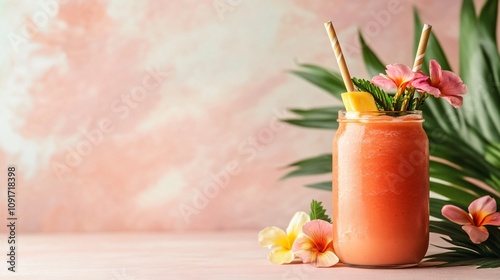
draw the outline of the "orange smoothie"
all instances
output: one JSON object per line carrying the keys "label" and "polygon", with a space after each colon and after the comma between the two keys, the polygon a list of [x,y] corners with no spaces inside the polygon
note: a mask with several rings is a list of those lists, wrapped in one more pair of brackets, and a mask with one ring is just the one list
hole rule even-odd
{"label": "orange smoothie", "polygon": [[333,208],[334,250],[344,264],[374,266],[397,266],[414,265],[421,261],[428,249],[429,237],[429,168],[428,139],[422,127],[423,119],[419,111],[398,117],[384,116],[357,116],[346,118],[344,111],[339,114],[339,126],[333,142]]}

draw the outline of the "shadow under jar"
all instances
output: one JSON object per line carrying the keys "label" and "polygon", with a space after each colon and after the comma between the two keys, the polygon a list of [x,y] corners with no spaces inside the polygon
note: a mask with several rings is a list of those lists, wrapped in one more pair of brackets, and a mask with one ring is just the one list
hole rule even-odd
{"label": "shadow under jar", "polygon": [[429,154],[428,138],[422,126],[424,120],[420,111],[394,112],[353,112],[339,111],[339,126],[333,141],[333,164],[332,168],[333,178],[333,212],[334,250],[344,264],[360,266],[387,267],[403,267],[417,265],[423,258],[429,246]]}

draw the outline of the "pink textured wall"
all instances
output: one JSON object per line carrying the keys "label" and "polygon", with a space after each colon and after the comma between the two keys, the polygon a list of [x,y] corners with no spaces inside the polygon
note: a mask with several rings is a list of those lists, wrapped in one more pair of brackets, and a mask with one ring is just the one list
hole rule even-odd
{"label": "pink textured wall", "polygon": [[[286,115],[283,108],[325,106],[335,103],[326,93],[284,72],[295,67],[294,61],[317,63],[337,68],[323,25],[324,21],[333,20],[343,44],[352,75],[366,76],[356,39],[356,28],[360,27],[383,61],[411,64],[413,32],[412,5],[418,7],[425,22],[432,24],[455,68],[457,63],[459,1],[399,1],[395,0],[373,1],[238,1],[234,0],[146,1],[46,1],[47,5],[40,5],[35,1],[1,1],[0,6],[0,62],[0,171],[10,164],[18,166],[18,200],[21,230],[46,232],[61,231],[181,230],[259,229],[268,225],[286,226],[294,211],[306,210],[311,199],[319,199],[330,205],[330,193],[303,188],[302,184],[323,181],[324,176],[277,181],[285,172],[281,167],[295,160],[329,151],[332,132],[302,129],[281,124],[276,120]],[[0,204],[3,219],[6,194],[2,190]]]}

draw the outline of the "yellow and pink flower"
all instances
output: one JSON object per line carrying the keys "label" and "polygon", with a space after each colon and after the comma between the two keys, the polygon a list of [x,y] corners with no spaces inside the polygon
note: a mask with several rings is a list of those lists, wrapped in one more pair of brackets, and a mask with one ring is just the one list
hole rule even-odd
{"label": "yellow and pink flower", "polygon": [[332,224],[322,220],[314,220],[305,224],[302,229],[303,233],[300,237],[296,239],[293,245],[293,253],[305,263],[310,263],[317,267],[329,267],[338,263],[339,259],[335,254],[333,248],[333,231]]}
{"label": "yellow and pink flower", "polygon": [[269,261],[275,264],[291,263],[295,258],[292,247],[296,239],[302,232],[302,226],[311,220],[308,214],[304,212],[297,212],[293,217],[290,222],[286,232],[279,228],[274,226],[265,228],[259,232],[258,237],[259,245],[272,249],[268,256]]}

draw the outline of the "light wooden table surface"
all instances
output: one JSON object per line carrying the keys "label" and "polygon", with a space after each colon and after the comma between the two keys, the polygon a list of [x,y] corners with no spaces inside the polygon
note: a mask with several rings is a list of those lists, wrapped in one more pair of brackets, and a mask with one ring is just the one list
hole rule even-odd
{"label": "light wooden table surface", "polygon": [[[14,273],[8,272],[5,261],[0,265],[0,279],[35,279],[39,280],[50,279],[113,279],[117,280],[158,279],[285,279],[293,280],[312,279],[416,279],[420,280],[427,279],[500,279],[500,269],[476,269],[472,267],[439,268],[427,267],[420,267],[404,269],[364,269],[344,267],[338,267],[318,269],[305,264],[275,265],[268,262],[266,258],[268,251],[257,244],[257,231],[244,231],[242,232],[180,233],[118,233],[98,234],[22,235],[18,236],[18,272]],[[0,247],[5,260],[6,243],[2,242]],[[435,236],[432,242],[436,242]]]}

